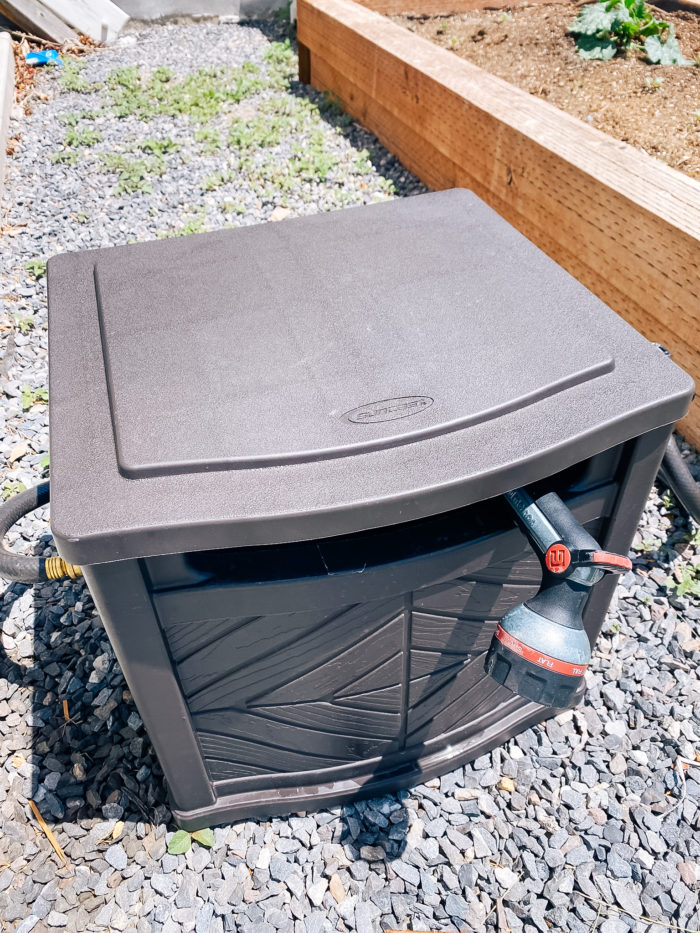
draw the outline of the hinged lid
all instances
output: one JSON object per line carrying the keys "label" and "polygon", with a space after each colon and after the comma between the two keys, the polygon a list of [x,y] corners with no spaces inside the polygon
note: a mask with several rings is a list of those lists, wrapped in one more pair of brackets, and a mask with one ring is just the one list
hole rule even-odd
{"label": "hinged lid", "polygon": [[606,447],[682,416],[692,392],[691,379],[471,193],[457,190],[286,222],[58,257],[50,261],[52,526],[63,555],[77,564],[162,553],[327,536],[415,518],[484,498],[557,471]]}

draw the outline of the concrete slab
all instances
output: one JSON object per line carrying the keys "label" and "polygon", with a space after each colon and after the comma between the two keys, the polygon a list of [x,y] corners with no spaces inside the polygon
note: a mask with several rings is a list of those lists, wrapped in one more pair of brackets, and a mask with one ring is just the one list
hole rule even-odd
{"label": "concrete slab", "polygon": [[14,60],[12,42],[9,34],[4,32],[0,34],[0,202],[1,204],[5,177],[6,163],[6,150],[9,127],[10,114],[14,99]]}
{"label": "concrete slab", "polygon": [[196,18],[225,16],[244,19],[263,16],[285,4],[286,0],[118,0],[119,7],[136,21],[164,21],[177,17],[189,17]]}

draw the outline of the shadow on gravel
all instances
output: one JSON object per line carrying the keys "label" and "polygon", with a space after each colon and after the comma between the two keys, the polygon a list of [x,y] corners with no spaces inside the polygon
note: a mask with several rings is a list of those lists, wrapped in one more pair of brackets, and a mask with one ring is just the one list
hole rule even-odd
{"label": "shadow on gravel", "polygon": [[[48,823],[100,818],[141,821],[157,825],[169,819],[164,779],[86,586],[78,580],[31,586],[13,583],[3,592],[0,605],[0,631],[14,641],[14,660],[0,643],[0,747],[7,762],[7,784],[21,780],[20,800],[32,799]],[[39,554],[52,540],[47,534],[37,546]],[[9,861],[23,853],[4,851],[3,855]],[[5,840],[0,849],[12,848],[12,840]]]}

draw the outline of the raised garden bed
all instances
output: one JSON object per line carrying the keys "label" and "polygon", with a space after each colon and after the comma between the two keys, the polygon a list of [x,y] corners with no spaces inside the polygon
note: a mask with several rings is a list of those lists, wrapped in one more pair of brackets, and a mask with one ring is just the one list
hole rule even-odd
{"label": "raised garden bed", "polygon": [[[373,132],[431,188],[469,187],[651,340],[667,345],[677,361],[700,381],[700,183],[625,143],[614,139],[588,124],[350,0],[298,0],[298,31],[301,79],[338,96],[346,109]],[[700,405],[696,402],[680,427],[693,442],[700,443]]]}
{"label": "raised garden bed", "polygon": [[[570,3],[519,6],[507,12],[485,9],[449,16],[406,15],[394,18],[399,24],[513,84],[622,141],[627,142],[695,178],[700,178],[700,69],[693,67],[648,65],[642,52],[617,57],[608,62],[586,61],[577,54],[574,38],[566,33],[574,17]],[[700,57],[700,16],[689,12],[659,12],[655,14],[673,25],[684,54],[692,60]]]}

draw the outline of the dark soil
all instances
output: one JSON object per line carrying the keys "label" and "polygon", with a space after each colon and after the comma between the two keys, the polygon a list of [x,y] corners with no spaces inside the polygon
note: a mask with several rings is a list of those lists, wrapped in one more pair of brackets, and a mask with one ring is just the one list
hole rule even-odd
{"label": "dark soil", "polygon": [[[700,178],[700,66],[659,66],[646,63],[643,52],[632,52],[625,58],[617,57],[609,62],[585,61],[578,56],[573,38],[567,34],[567,27],[576,18],[578,7],[567,2],[533,6],[523,5],[507,10],[486,10],[441,17],[413,16],[392,17],[394,21],[528,92],[542,98],[591,125],[658,158],[692,177]],[[657,17],[673,24],[684,56],[694,60],[700,58],[700,16],[689,12],[668,13],[656,10]]]}

